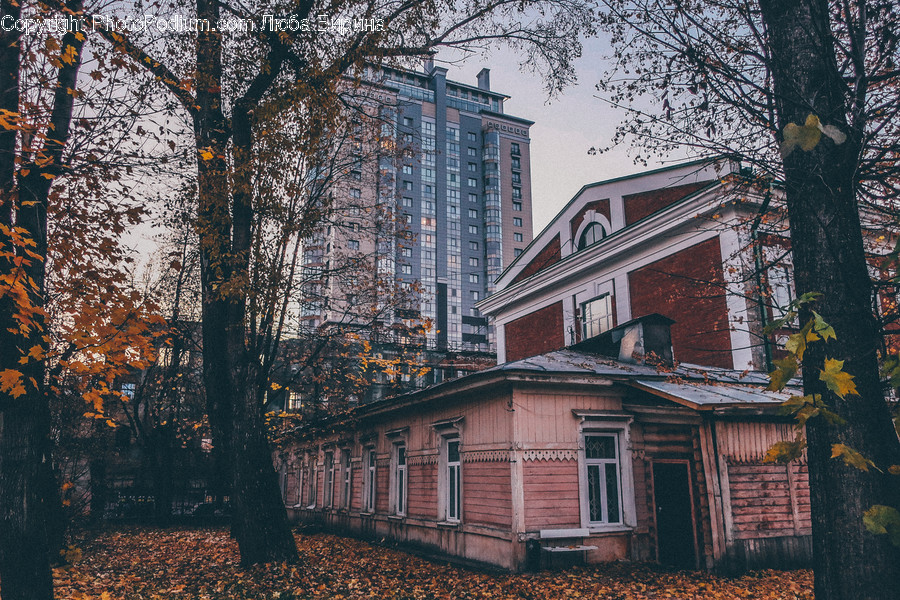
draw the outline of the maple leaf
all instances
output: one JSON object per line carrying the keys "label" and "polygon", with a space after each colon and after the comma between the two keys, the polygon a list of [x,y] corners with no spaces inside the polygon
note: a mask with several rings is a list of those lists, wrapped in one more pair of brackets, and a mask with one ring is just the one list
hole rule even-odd
{"label": "maple leaf", "polygon": [[806,445],[805,441],[798,437],[793,441],[781,441],[774,444],[767,452],[763,460],[764,463],[787,463],[802,457],[803,450]]}
{"label": "maple leaf", "polygon": [[858,395],[857,389],[853,380],[853,376],[843,371],[844,361],[830,358],[825,360],[825,368],[820,371],[819,379],[824,382],[829,389],[843,399],[849,394]]}
{"label": "maple leaf", "polygon": [[0,372],[0,392],[6,393],[15,398],[17,398],[25,394],[25,390],[22,378],[22,373],[16,370],[10,369],[5,369]]}
{"label": "maple leaf", "polygon": [[861,453],[843,444],[834,444],[832,447],[832,453],[831,458],[842,458],[845,463],[858,469],[864,471],[868,471],[870,467],[875,467],[874,463],[869,459],[865,458]]}
{"label": "maple leaf", "polygon": [[773,365],[777,368],[769,373],[770,383],[767,389],[774,391],[782,390],[794,376],[799,368],[798,360],[792,356],[785,357],[787,358],[774,360]]}
{"label": "maple leaf", "polygon": [[871,532],[877,535],[888,535],[891,542],[896,546],[900,546],[900,511],[893,507],[882,505],[875,505],[864,513],[863,521],[867,529]]}

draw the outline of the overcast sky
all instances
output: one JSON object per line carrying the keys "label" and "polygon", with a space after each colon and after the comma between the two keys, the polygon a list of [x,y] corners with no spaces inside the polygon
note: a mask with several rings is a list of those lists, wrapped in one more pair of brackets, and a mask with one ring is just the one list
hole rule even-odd
{"label": "overcast sky", "polygon": [[505,113],[535,121],[531,131],[531,158],[533,203],[535,235],[546,225],[583,185],[661,166],[662,162],[644,167],[634,164],[627,147],[618,147],[606,154],[590,156],[587,151],[594,146],[607,146],[623,116],[621,112],[612,108],[596,97],[596,85],[603,73],[605,66],[603,58],[607,53],[607,46],[599,39],[587,41],[583,55],[576,63],[578,84],[565,90],[562,95],[548,102],[542,80],[536,75],[520,72],[516,56],[502,50],[485,59],[479,58],[469,59],[462,64],[445,64],[440,60],[449,56],[445,53],[437,56],[436,62],[450,68],[447,78],[476,86],[476,74],[484,67],[491,68],[491,89],[511,96],[505,105]]}

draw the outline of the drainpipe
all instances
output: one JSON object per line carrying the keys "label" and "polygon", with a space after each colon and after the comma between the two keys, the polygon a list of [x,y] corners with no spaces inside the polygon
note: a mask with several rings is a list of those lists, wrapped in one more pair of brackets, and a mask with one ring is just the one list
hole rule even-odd
{"label": "drainpipe", "polygon": [[[759,298],[758,305],[760,321],[763,331],[767,325],[768,318],[765,306],[763,300],[762,287],[763,283],[762,278],[762,271],[764,264],[762,249],[759,244],[758,231],[763,216],[766,212],[770,203],[771,197],[771,184],[770,184],[758,213],[751,226],[750,234],[754,257],[755,269],[755,276]],[[768,336],[763,333],[763,348],[765,361],[766,371],[769,372],[773,369],[770,342]]]}

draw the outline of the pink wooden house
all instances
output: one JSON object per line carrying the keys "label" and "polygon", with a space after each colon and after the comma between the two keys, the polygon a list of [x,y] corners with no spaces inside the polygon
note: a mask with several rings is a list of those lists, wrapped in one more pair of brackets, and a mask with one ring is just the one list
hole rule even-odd
{"label": "pink wooden house", "polygon": [[794,437],[791,425],[776,409],[786,396],[764,391],[765,378],[718,368],[681,366],[668,373],[633,359],[636,354],[672,355],[668,319],[653,315],[625,324],[578,346],[508,363],[418,392],[359,407],[355,424],[322,436],[309,431],[307,439],[282,456],[285,501],[294,519],[357,535],[394,540],[430,552],[516,571],[546,563],[555,556],[584,558],[588,562],[619,560],[654,560],[686,568],[789,566],[803,563],[809,555],[809,504],[806,466],[764,464],[763,457],[773,442]]}
{"label": "pink wooden house", "polygon": [[[354,426],[325,435],[307,432],[307,440],[282,456],[285,500],[294,518],[355,534],[395,540],[438,553],[515,570],[546,563],[552,556],[583,558],[588,561],[651,560],[691,568],[786,567],[805,563],[811,554],[808,479],[805,464],[775,465],[762,460],[775,441],[794,439],[791,421],[778,413],[786,396],[765,391],[767,362],[778,352],[778,336],[763,336],[762,329],[792,297],[789,242],[777,227],[755,218],[778,190],[756,191],[736,185],[743,177],[739,164],[700,161],[585,186],[496,281],[496,292],[478,305],[495,325],[499,366],[420,391],[359,407]],[[662,363],[653,367],[639,359],[655,355]]]}

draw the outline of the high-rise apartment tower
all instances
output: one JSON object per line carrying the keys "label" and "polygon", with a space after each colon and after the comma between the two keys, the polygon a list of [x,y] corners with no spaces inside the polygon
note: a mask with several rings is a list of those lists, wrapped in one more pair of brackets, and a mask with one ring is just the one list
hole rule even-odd
{"label": "high-rise apartment tower", "polygon": [[[390,165],[382,161],[376,183],[368,181],[362,173],[351,178],[347,195],[352,198],[370,198],[379,203],[392,193],[396,219],[409,230],[408,242],[371,244],[381,256],[378,269],[392,269],[397,280],[406,283],[420,282],[420,316],[434,324],[427,336],[430,349],[486,352],[494,349],[493,333],[474,305],[493,291],[493,282],[531,240],[533,235],[530,175],[529,130],[533,122],[504,113],[504,102],[510,97],[491,90],[489,69],[482,69],[474,86],[446,79],[447,70],[428,61],[423,72],[392,68],[367,68],[365,80],[381,92],[376,96],[391,110],[382,112],[392,123],[381,131],[389,131],[399,145],[409,149]],[[326,232],[303,258],[327,264],[330,254],[341,249],[365,251],[365,244],[352,236],[359,227],[351,223],[341,231]],[[305,308],[306,321],[320,325],[330,320],[326,310]],[[331,284],[335,293],[348,293]]]}

